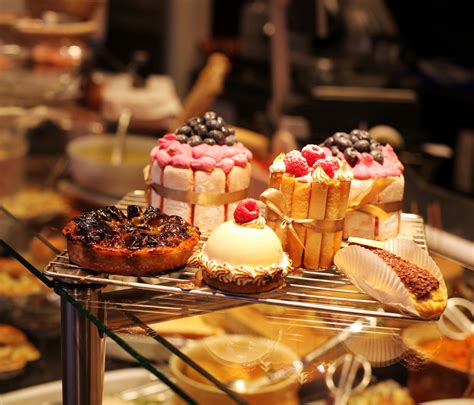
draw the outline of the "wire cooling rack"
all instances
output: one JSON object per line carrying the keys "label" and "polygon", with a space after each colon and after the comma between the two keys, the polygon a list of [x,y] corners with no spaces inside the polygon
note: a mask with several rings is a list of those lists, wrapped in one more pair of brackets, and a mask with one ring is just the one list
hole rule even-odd
{"label": "wire cooling rack", "polygon": [[[229,299],[234,300],[236,306],[243,302],[279,305],[288,307],[313,310],[331,313],[394,319],[415,320],[420,319],[412,315],[400,313],[384,306],[382,304],[356,289],[345,276],[333,268],[318,271],[302,269],[286,277],[286,286],[266,293],[243,295],[219,291],[205,285],[191,289],[183,289],[182,285],[195,279],[196,267],[188,266],[181,270],[154,277],[145,277],[141,278],[113,276],[93,273],[70,262],[66,250],[48,264],[44,270],[44,274],[51,277],[79,283],[89,283],[109,285],[153,291],[162,293],[186,295],[197,298],[203,298],[210,302],[210,311],[213,307],[217,310],[222,309],[223,299],[228,305]],[[412,214],[402,214],[401,229],[401,235],[412,239],[423,248],[427,249],[423,221],[420,216]],[[133,191],[126,195],[116,206],[121,209],[125,209],[127,205],[133,204],[146,207],[143,191]],[[201,239],[201,244],[207,240],[208,235],[204,234]],[[182,299],[182,305],[186,305],[186,301]]]}

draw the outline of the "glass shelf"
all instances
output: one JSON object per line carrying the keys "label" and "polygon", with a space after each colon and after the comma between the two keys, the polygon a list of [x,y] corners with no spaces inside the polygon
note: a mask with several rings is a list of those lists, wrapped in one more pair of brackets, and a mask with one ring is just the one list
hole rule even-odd
{"label": "glass shelf", "polygon": [[[105,335],[133,357],[140,365],[166,384],[179,397],[186,403],[197,403],[200,398],[193,385],[186,385],[186,377],[176,377],[177,370],[207,385],[214,394],[221,392],[230,403],[246,403],[247,395],[238,392],[249,382],[265,375],[275,376],[275,369],[287,369],[292,371],[271,387],[288,382],[286,405],[296,403],[299,387],[301,403],[312,396],[303,394],[308,391],[328,397],[324,381],[329,366],[339,357],[348,353],[361,356],[371,365],[376,380],[380,370],[400,363],[408,369],[420,367],[420,363],[426,363],[434,353],[420,353],[414,350],[413,340],[421,331],[428,332],[442,343],[443,338],[437,327],[437,323],[417,320],[385,308],[384,313],[380,313],[381,306],[366,296],[355,292],[337,272],[300,275],[298,280],[289,281],[289,290],[275,292],[261,300],[244,300],[238,297],[209,290],[209,295],[155,288],[161,285],[148,283],[149,288],[143,289],[144,280],[115,278],[103,279],[88,275],[80,281],[52,272],[61,267],[47,266],[47,262],[66,259],[64,253],[43,238],[31,232],[2,208],[0,218],[4,231],[1,235],[0,244],[6,253],[19,261],[61,299],[63,347],[64,403],[82,403],[81,390],[88,392],[90,403],[100,403]],[[287,295],[296,282],[311,287],[320,287],[311,292],[311,297],[294,296],[292,305],[287,305]],[[156,356],[150,354],[150,346],[156,351],[174,354],[171,363],[174,374],[155,363]],[[180,325],[182,339],[176,340],[164,326],[169,321],[187,318],[189,322]],[[41,262],[32,258],[33,240],[49,251],[49,257]],[[136,203],[142,196],[139,192],[126,197],[122,203]],[[404,223],[420,222],[419,217],[407,215]],[[325,278],[332,282],[332,291],[325,289],[327,283],[320,281]],[[414,236],[424,242],[423,236],[415,226]],[[163,286],[173,285],[177,281],[162,279]],[[82,337],[74,342],[73,335]],[[172,279],[176,276],[172,274],[164,276]],[[194,338],[208,336],[200,341]]]}

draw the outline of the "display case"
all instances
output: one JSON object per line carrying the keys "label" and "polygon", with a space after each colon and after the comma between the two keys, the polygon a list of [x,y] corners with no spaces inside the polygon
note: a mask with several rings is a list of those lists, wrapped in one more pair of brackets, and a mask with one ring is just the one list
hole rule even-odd
{"label": "display case", "polygon": [[[409,387],[411,394],[417,402],[437,398],[460,397],[469,389],[469,365],[467,356],[456,364],[449,364],[436,358],[450,340],[445,334],[447,324],[437,320],[427,321],[383,305],[355,288],[344,275],[335,268],[320,270],[299,269],[289,275],[284,287],[267,293],[244,295],[221,292],[205,286],[189,286],[197,271],[192,266],[156,277],[127,277],[93,274],[69,262],[67,252],[59,250],[42,237],[31,233],[24,238],[18,235],[30,232],[3,208],[0,221],[14,231],[3,233],[0,242],[3,249],[22,264],[60,298],[63,381],[63,404],[101,404],[102,398],[106,339],[112,341],[127,353],[164,385],[155,380],[123,393],[133,399],[141,395],[161,398],[174,404],[187,403],[291,404],[308,403],[329,398],[338,404],[344,404],[371,384],[374,395],[398,396],[401,401],[409,401],[407,392],[389,378]],[[178,340],[160,332],[160,325],[170,320],[190,319],[185,336],[206,336],[193,321],[197,317],[214,331],[202,339]],[[422,217],[402,213],[402,237],[409,238],[427,250]],[[31,237],[41,242],[53,258],[44,268],[31,261],[26,251]],[[143,191],[133,191],[116,204],[120,209],[130,204],[145,205]],[[448,387],[449,393],[434,390],[440,370],[445,381],[456,381]],[[172,354],[168,365],[151,354],[150,346]],[[465,315],[459,325],[456,329],[471,332]],[[453,302],[454,311],[464,312]],[[131,344],[138,337],[142,345]],[[429,373],[430,366],[439,371]]]}

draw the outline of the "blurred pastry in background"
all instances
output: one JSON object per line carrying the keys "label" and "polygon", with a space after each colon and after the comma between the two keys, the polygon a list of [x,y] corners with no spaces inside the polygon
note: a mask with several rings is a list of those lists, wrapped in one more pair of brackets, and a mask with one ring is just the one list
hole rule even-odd
{"label": "blurred pastry in background", "polygon": [[[326,324],[323,318],[311,311],[306,311],[298,312],[298,321],[295,321],[295,312],[292,308],[282,306],[257,304],[234,308],[223,311],[219,313],[215,313],[211,316],[204,316],[206,322],[222,329],[228,333],[264,337],[274,341],[278,341],[291,349],[300,356],[305,356],[330,338],[330,334],[326,328],[330,328],[330,323]],[[328,355],[319,359],[321,362],[333,354],[328,351]],[[318,327],[308,327],[308,324],[320,326]]]}
{"label": "blurred pastry in background", "polygon": [[[37,266],[41,268],[45,266],[55,257],[57,253],[49,246],[45,243],[39,239],[35,237],[31,241],[29,245],[29,252],[31,256],[32,263]],[[56,234],[45,234],[41,232],[42,236],[58,251],[64,251],[66,248],[66,242],[63,237],[60,233]]]}
{"label": "blurred pastry in background", "polygon": [[14,194],[3,198],[0,202],[9,212],[19,219],[25,221],[38,223],[47,222],[50,220],[67,215],[69,209],[63,197],[53,190],[45,190],[33,188],[25,188]]}
{"label": "blurred pastry in background", "polygon": [[52,66],[59,68],[71,68],[79,65],[83,59],[84,51],[80,43],[72,44],[67,43],[39,42],[31,49],[30,57],[33,63]]}
{"label": "blurred pastry in background", "polygon": [[13,64],[13,62],[9,58],[2,55],[0,55],[0,71],[4,70],[8,70],[12,68]]}
{"label": "blurred pastry in background", "polygon": [[40,359],[40,353],[27,339],[25,335],[18,329],[12,326],[4,324],[0,324],[0,380],[4,379],[11,378],[21,373],[28,362],[34,361]]}
{"label": "blurred pastry in background", "polygon": [[[449,398],[472,398],[472,390],[471,397],[465,397],[472,384],[472,376],[474,372],[473,352],[474,348],[474,333],[461,340],[450,339],[442,334],[436,323],[429,324],[414,324],[404,330],[402,336],[405,343],[418,358],[418,362],[413,366],[408,362],[409,374],[408,387],[413,398],[419,403]],[[420,361],[423,367],[419,367]]]}
{"label": "blurred pastry in background", "polygon": [[40,293],[44,293],[48,290],[41,281],[30,273],[24,266],[15,259],[11,258],[0,258],[0,297],[13,297],[26,296]]}
{"label": "blurred pastry in background", "polygon": [[[162,336],[169,337],[180,337],[188,339],[199,339],[224,333],[224,330],[220,327],[211,323],[206,321],[207,317],[198,315],[194,316],[156,323],[150,323],[148,326]],[[137,328],[128,329],[127,332],[135,334],[136,333],[144,333],[138,326]]]}

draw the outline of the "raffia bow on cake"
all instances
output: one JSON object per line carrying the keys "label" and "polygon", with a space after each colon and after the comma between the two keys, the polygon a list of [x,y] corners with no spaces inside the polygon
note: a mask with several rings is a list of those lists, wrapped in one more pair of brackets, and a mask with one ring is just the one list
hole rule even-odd
{"label": "raffia bow on cake", "polygon": [[393,212],[400,211],[402,207],[402,201],[398,201],[383,203],[371,203],[375,197],[381,193],[396,180],[393,178],[376,178],[368,191],[349,203],[348,212],[353,211],[358,211],[367,213],[367,214],[375,216],[383,220],[387,220]]}
{"label": "raffia bow on cake", "polygon": [[284,229],[288,229],[288,230],[299,244],[305,249],[304,243],[303,243],[298,235],[294,225],[300,225],[313,231],[323,233],[325,232],[332,233],[340,231],[343,229],[344,218],[334,220],[326,219],[313,219],[309,218],[305,219],[294,219],[289,216],[289,211],[284,196],[282,192],[273,188],[269,188],[262,193],[259,198],[265,205],[268,211],[269,219],[275,221],[280,221],[280,226]]}

